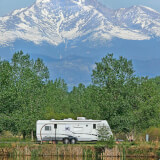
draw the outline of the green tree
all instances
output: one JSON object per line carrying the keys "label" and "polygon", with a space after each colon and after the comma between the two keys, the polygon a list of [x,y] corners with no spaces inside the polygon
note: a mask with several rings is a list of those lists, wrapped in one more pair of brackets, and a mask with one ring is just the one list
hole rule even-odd
{"label": "green tree", "polygon": [[66,117],[65,115],[71,114],[70,113],[70,109],[68,97],[68,90],[67,85],[63,79],[57,79],[53,82],[54,81],[48,81],[45,88],[45,104],[46,108],[44,112],[44,119],[61,119]]}
{"label": "green tree", "polygon": [[146,129],[152,126],[158,127],[159,125],[160,107],[160,88],[158,87],[160,80],[159,82],[158,78],[154,78],[156,79],[145,79],[141,84],[139,87],[138,92],[138,107],[136,112],[137,118],[137,127],[140,129],[138,130]]}
{"label": "green tree", "polygon": [[22,51],[21,51],[14,54],[12,59],[11,64],[13,67],[14,79],[14,83],[16,88],[17,94],[17,101],[18,109],[13,112],[13,119],[15,123],[15,128],[16,126],[17,130],[21,132],[24,136],[30,132],[32,133],[32,138],[33,136],[33,132],[35,129],[35,125],[37,120],[41,117],[42,113],[41,113],[44,103],[43,93],[45,85],[46,84],[49,77],[49,73],[47,68],[44,64],[42,60],[38,59],[35,62],[32,58],[31,60],[28,54],[24,55]]}
{"label": "green tree", "polygon": [[96,63],[96,67],[93,71],[92,78],[93,84],[97,86],[98,87],[97,92],[97,102],[100,107],[100,115],[102,119],[104,119],[108,120],[110,125],[112,126],[110,127],[116,131],[114,132],[129,132],[132,130],[136,120],[134,117],[134,111],[133,104],[137,102],[133,101],[135,100],[131,101],[130,98],[134,99],[135,95],[135,89],[138,85],[139,79],[134,76],[134,72],[132,64],[132,62],[123,57],[119,57],[119,59],[114,58],[112,54],[108,54],[106,57],[102,58],[102,62]]}
{"label": "green tree", "polygon": [[12,67],[9,62],[5,61],[0,61],[0,113],[6,113],[4,114],[11,113],[14,108],[16,108],[16,107],[13,103],[15,100],[16,96],[14,94],[14,90],[15,88],[13,82],[13,74]]}
{"label": "green tree", "polygon": [[96,63],[96,67],[93,71],[92,77],[92,81],[94,85],[97,85],[101,87],[106,87],[112,89],[113,87],[117,87],[120,86],[125,85],[125,83],[131,80],[134,76],[133,74],[134,72],[132,64],[132,61],[129,60],[129,61],[125,58],[121,56],[120,55],[119,59],[113,58],[113,54],[108,54],[106,57],[102,58],[102,61],[98,63]]}
{"label": "green tree", "polygon": [[84,111],[84,104],[83,106],[84,95],[83,97],[85,90],[85,86],[81,83],[77,86],[79,87],[76,87],[74,86],[72,91],[71,91],[69,95],[69,99],[71,107],[71,112],[77,115],[78,116],[85,116],[83,115]]}

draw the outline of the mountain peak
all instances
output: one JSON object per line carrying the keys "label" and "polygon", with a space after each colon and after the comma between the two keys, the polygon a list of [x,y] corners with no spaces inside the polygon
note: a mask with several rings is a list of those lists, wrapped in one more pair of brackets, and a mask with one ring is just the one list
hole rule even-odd
{"label": "mountain peak", "polygon": [[132,6],[128,9],[132,9],[136,11],[137,10],[143,10],[145,12],[150,12],[158,14],[160,14],[159,12],[147,6],[139,5],[134,5]]}
{"label": "mountain peak", "polygon": [[91,5],[95,6],[93,5],[101,4],[96,0],[36,0],[36,4],[52,3],[54,4],[57,3],[62,3],[66,4],[66,2],[68,2],[78,4]]}
{"label": "mountain peak", "polygon": [[36,0],[36,4],[41,3],[47,3],[51,1],[52,0]]}

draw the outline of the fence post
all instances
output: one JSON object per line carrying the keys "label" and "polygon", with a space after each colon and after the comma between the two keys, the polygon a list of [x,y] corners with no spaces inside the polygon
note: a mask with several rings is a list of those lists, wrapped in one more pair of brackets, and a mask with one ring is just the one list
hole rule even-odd
{"label": "fence post", "polygon": [[149,136],[150,135],[146,134],[146,142],[149,142]]}

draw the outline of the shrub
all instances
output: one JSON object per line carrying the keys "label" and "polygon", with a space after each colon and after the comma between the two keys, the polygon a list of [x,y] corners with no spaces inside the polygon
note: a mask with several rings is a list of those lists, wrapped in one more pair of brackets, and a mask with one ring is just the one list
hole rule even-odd
{"label": "shrub", "polygon": [[160,139],[160,128],[155,127],[151,127],[149,128],[144,132],[143,136],[145,137],[146,133],[147,134],[149,135],[149,139],[150,141],[154,141],[158,139]]}

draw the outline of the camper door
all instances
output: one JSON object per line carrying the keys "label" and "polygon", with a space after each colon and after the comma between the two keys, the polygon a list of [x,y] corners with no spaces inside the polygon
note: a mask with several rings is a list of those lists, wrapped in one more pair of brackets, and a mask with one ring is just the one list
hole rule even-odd
{"label": "camper door", "polygon": [[52,125],[48,125],[50,124],[46,125],[45,125],[42,130],[42,134],[41,132],[42,136],[42,139],[45,140],[49,140],[52,135]]}

